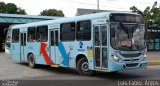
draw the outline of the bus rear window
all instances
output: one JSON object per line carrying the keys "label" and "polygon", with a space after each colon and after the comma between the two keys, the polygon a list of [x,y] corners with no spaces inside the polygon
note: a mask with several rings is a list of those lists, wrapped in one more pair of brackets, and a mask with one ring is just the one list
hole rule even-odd
{"label": "bus rear window", "polygon": [[15,43],[19,42],[19,29],[13,29],[12,34],[12,42]]}

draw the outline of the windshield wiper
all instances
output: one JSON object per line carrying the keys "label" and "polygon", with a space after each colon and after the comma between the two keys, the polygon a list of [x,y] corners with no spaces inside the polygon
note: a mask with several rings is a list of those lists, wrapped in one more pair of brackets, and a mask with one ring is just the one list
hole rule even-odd
{"label": "windshield wiper", "polygon": [[132,32],[133,34],[139,25],[139,23],[137,23],[133,28]]}
{"label": "windshield wiper", "polygon": [[120,26],[125,32],[126,33],[128,34],[128,38],[130,38],[130,34],[132,38],[133,34],[139,25],[139,23],[137,23],[132,29],[130,24],[129,27],[130,28],[125,28],[123,24],[123,23],[120,22],[119,24]]}
{"label": "windshield wiper", "polygon": [[128,34],[128,39],[129,37],[129,28],[125,28],[123,24],[120,22],[119,24],[121,28],[125,31],[126,34]]}

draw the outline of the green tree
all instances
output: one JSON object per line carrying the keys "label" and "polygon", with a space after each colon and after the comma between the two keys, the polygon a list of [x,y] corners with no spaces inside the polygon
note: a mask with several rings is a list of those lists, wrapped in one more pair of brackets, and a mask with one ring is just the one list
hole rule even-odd
{"label": "green tree", "polygon": [[4,13],[5,11],[6,6],[4,2],[0,2],[0,13]]}
{"label": "green tree", "polygon": [[147,34],[146,38],[148,38],[146,39],[150,41],[151,38],[152,40],[152,35],[155,34],[153,35],[158,34],[160,33],[157,33],[147,32],[148,28],[150,30],[159,30],[160,28],[159,29],[160,25],[160,4],[159,7],[157,2],[154,2],[153,6],[151,7],[147,6],[149,7],[146,7],[144,11],[140,11],[137,7],[134,6],[130,7],[130,10],[132,10],[132,12],[135,12],[142,15],[144,19],[146,30]]}
{"label": "green tree", "polygon": [[62,11],[61,10],[51,9],[45,9],[47,10],[43,10],[40,14],[42,16],[60,16],[64,17],[64,15]]}
{"label": "green tree", "polygon": [[15,4],[11,3],[7,3],[6,6],[6,12],[11,14],[15,14],[17,11],[17,6]]}
{"label": "green tree", "polygon": [[151,7],[146,7],[144,11],[140,11],[137,7],[134,6],[130,7],[130,10],[132,10],[132,12],[135,12],[142,15],[146,24],[150,22],[150,21],[155,22],[160,22],[160,5],[159,7],[157,2],[154,2],[153,6],[150,8]]}
{"label": "green tree", "polygon": [[56,10],[58,11],[54,14],[57,16],[64,16],[63,12],[60,10]]}
{"label": "green tree", "polygon": [[15,13],[20,14],[27,14],[24,9],[18,8],[17,7],[17,12]]}
{"label": "green tree", "polygon": [[0,2],[0,13],[4,13],[13,14],[27,14],[24,9],[22,9],[18,7],[13,3],[9,3],[5,4],[4,2]]}
{"label": "green tree", "polygon": [[134,6],[133,6],[129,8],[131,9],[129,10],[132,10],[132,12],[135,12],[139,14],[143,15],[143,12],[136,7]]}

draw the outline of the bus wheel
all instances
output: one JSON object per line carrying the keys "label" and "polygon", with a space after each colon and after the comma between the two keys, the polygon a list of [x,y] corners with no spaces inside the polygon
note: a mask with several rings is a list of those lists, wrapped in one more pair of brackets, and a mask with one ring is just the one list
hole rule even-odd
{"label": "bus wheel", "polygon": [[29,67],[34,68],[35,68],[35,60],[33,54],[30,54],[28,57],[28,63]]}
{"label": "bus wheel", "polygon": [[95,71],[89,70],[89,65],[86,58],[81,58],[77,63],[77,71],[78,71],[80,75],[88,76],[93,74],[94,72]]}

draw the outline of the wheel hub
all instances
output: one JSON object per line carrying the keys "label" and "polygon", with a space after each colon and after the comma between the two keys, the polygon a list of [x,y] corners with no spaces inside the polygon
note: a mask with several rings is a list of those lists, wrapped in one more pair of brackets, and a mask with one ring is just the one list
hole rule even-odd
{"label": "wheel hub", "polygon": [[88,70],[88,62],[84,62],[82,65],[82,71],[87,72]]}

